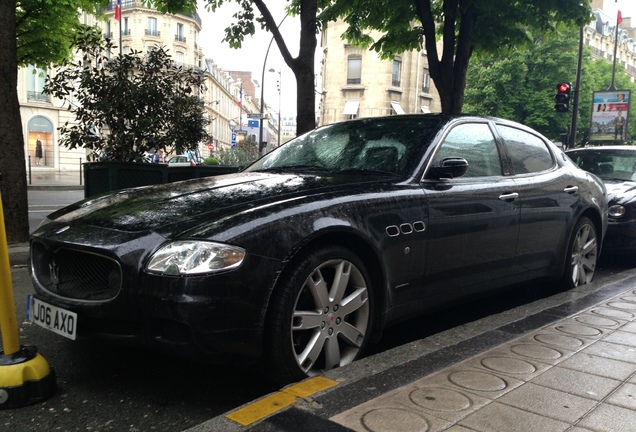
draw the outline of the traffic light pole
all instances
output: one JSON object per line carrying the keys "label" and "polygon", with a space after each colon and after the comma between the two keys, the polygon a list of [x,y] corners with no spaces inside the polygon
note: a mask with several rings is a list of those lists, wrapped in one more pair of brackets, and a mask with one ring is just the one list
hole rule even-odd
{"label": "traffic light pole", "polygon": [[582,26],[580,29],[579,44],[578,59],[575,85],[574,92],[573,110],[571,124],[569,133],[568,138],[567,148],[574,148],[575,144],[575,140],[577,132],[578,112],[579,97],[580,91],[581,74],[582,66],[583,44],[584,30]]}

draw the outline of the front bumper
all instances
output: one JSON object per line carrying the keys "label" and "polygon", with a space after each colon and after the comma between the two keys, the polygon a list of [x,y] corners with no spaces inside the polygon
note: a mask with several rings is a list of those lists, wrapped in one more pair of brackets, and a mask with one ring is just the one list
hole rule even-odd
{"label": "front bumper", "polygon": [[[34,239],[31,250],[31,272],[37,298],[54,305],[75,312],[78,316],[77,329],[79,337],[101,337],[139,344],[174,355],[201,361],[218,363],[254,361],[261,355],[263,326],[266,307],[280,265],[279,261],[249,254],[239,269],[210,275],[181,277],[156,275],[143,272],[142,257],[133,255],[119,257],[111,251],[65,245],[61,248]],[[84,280],[78,276],[82,267],[78,262],[84,254],[91,258],[87,262],[94,263],[97,255],[109,264],[109,271],[94,271],[90,268],[83,268]],[[106,283],[98,283],[90,279],[96,275],[100,278],[109,278]],[[66,273],[64,265],[74,263],[74,270]],[[62,257],[72,251],[73,261]]]}

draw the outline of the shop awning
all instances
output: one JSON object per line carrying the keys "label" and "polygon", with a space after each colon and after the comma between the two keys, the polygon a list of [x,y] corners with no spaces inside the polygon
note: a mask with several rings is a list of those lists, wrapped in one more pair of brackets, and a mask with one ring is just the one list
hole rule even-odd
{"label": "shop awning", "polygon": [[395,101],[391,101],[391,105],[396,114],[405,114],[405,112],[401,106],[399,102]]}
{"label": "shop awning", "polygon": [[345,104],[344,110],[343,113],[345,115],[357,115],[360,101],[358,100],[347,100]]}

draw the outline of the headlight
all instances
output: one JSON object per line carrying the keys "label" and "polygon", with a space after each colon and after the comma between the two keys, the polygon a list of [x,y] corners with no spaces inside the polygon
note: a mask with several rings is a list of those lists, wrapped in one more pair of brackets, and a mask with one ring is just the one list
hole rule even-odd
{"label": "headlight", "polygon": [[154,253],[146,268],[148,272],[171,275],[189,275],[209,273],[236,268],[241,265],[246,253],[244,249],[234,246],[205,241],[189,240],[187,241],[177,241],[167,244]]}
{"label": "headlight", "polygon": [[620,205],[610,205],[608,209],[608,213],[610,217],[613,217],[618,218],[624,216],[626,213],[626,209],[624,206]]}

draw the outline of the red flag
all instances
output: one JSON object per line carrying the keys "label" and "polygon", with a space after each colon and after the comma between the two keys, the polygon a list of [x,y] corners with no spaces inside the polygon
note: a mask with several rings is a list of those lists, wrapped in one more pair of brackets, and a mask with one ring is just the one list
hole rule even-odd
{"label": "red flag", "polygon": [[619,9],[617,16],[617,22],[618,24],[622,23],[622,15],[620,10]]}
{"label": "red flag", "polygon": [[[121,22],[121,0],[117,0],[115,10],[115,18],[117,21]],[[619,13],[620,15],[620,12]]]}
{"label": "red flag", "polygon": [[243,90],[241,85],[240,92],[240,94],[238,104],[238,106],[241,106],[242,104]]}

